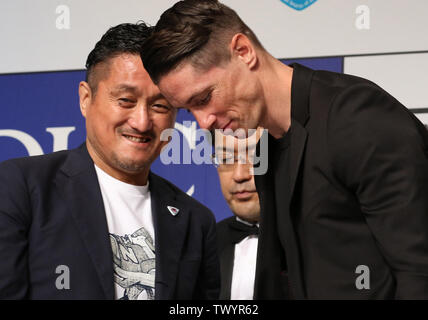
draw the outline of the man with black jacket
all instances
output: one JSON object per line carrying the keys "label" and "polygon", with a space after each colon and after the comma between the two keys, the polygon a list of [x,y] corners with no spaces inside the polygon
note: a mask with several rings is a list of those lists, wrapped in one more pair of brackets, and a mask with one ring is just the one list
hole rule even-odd
{"label": "man with black jacket", "polygon": [[[253,129],[261,126],[269,131],[269,165],[266,174],[254,176],[261,205],[259,249],[255,295],[273,291],[265,279],[271,274],[283,277],[291,299],[428,299],[428,132],[410,111],[376,84],[358,77],[323,71],[315,71],[297,64],[289,66],[283,64],[265,50],[255,35],[233,10],[215,0],[183,0],[163,13],[150,38],[146,42],[141,56],[150,76],[173,106],[190,110],[203,129]],[[399,77],[400,66],[395,71]]]}

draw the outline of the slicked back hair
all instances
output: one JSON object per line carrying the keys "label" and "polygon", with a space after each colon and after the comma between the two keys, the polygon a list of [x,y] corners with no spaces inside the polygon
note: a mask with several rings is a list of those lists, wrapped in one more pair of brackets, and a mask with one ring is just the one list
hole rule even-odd
{"label": "slicked back hair", "polygon": [[145,68],[156,85],[161,77],[174,69],[183,61],[189,61],[192,65],[200,70],[206,70],[215,65],[220,65],[230,60],[229,44],[235,34],[242,33],[246,35],[256,47],[263,48],[256,36],[252,31],[240,18],[235,11],[216,0],[184,0],[178,2],[162,14],[151,35],[144,44],[141,55]]}
{"label": "slicked back hair", "polygon": [[152,27],[147,26],[144,22],[139,22],[135,24],[127,23],[120,24],[109,29],[96,44],[94,48],[88,55],[86,63],[86,82],[88,82],[94,95],[95,94],[100,77],[97,77],[95,67],[100,64],[108,62],[111,59],[125,53],[140,55],[143,43],[150,35],[152,31]]}

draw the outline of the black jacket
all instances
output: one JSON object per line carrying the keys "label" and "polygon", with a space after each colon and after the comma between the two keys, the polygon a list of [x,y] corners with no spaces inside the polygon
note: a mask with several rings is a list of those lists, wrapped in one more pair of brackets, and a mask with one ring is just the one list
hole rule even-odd
{"label": "black jacket", "polygon": [[[113,260],[103,202],[93,162],[84,146],[77,149],[40,156],[5,161],[0,166],[0,299],[114,299]],[[205,207],[170,183],[151,172],[149,178],[155,234],[156,269],[155,288],[155,299],[216,299],[219,293],[220,277],[216,246],[215,221],[213,214]],[[58,290],[55,283],[58,276],[55,272],[58,265],[66,265],[70,271],[70,289]],[[168,212],[167,205],[179,208],[179,212],[175,217]]]}
{"label": "black jacket", "polygon": [[[294,68],[291,96],[291,139],[289,153],[289,184],[292,200],[286,205],[274,198],[273,184],[276,177],[275,169],[269,164],[268,172],[262,176],[254,176],[261,203],[261,223],[260,227],[258,281],[255,292],[260,295],[269,290],[263,279],[271,273],[284,275],[289,285],[291,297],[298,299],[361,299],[428,298],[428,135],[425,128],[414,115],[389,94],[370,81],[352,76],[323,71],[315,71],[296,64]],[[356,270],[359,265],[367,266],[370,271],[370,289],[357,289],[356,280],[359,275]],[[263,257],[270,254],[270,259]]]}

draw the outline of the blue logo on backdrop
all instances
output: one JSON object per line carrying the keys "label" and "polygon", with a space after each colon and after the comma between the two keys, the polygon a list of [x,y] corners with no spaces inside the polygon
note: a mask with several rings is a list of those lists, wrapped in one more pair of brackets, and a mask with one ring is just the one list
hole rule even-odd
{"label": "blue logo on backdrop", "polygon": [[285,3],[285,4],[294,9],[300,11],[305,9],[317,1],[318,0],[281,0],[281,2]]}

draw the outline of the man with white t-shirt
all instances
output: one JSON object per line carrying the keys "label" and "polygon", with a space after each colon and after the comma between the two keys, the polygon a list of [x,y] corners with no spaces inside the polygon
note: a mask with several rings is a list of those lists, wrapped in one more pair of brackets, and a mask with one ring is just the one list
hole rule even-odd
{"label": "man with white t-shirt", "polygon": [[176,113],[151,80],[144,68],[139,55],[142,43],[151,31],[144,23],[119,25],[108,30],[89,55],[87,61],[87,79],[79,84],[80,109],[86,120],[87,142],[76,149],[35,157],[30,157],[6,161],[0,164],[0,299],[217,299],[220,282],[215,230],[215,218],[207,208],[164,179],[150,172],[151,165],[167,142],[160,139],[162,131],[173,127]]}

